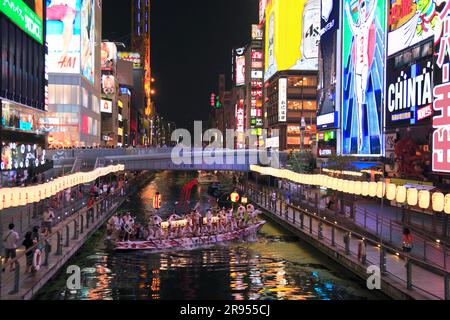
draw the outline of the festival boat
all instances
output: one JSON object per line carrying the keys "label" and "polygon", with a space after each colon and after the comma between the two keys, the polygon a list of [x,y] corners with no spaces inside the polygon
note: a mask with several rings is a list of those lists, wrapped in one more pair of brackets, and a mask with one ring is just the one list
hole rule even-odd
{"label": "festival boat", "polygon": [[255,223],[251,224],[244,228],[241,228],[231,232],[219,233],[220,234],[202,236],[170,239],[158,240],[136,241],[115,242],[115,250],[148,250],[156,252],[157,251],[179,249],[188,249],[199,246],[221,243],[222,242],[244,239],[254,235],[259,231],[266,222],[263,219]]}

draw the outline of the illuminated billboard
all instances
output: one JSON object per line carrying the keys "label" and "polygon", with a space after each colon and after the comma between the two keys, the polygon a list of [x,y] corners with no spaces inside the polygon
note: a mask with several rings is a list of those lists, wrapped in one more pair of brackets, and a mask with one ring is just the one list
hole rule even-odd
{"label": "illuminated billboard", "polygon": [[135,52],[118,52],[118,58],[124,60],[133,62],[133,68],[137,69],[142,68],[141,59],[140,54]]}
{"label": "illuminated billboard", "polygon": [[115,77],[111,75],[102,75],[102,93],[107,96],[110,96],[115,94],[116,88]]}
{"label": "illuminated billboard", "polygon": [[92,83],[94,83],[95,61],[95,21],[94,0],[81,0],[81,74]]}
{"label": "illuminated billboard", "polygon": [[388,3],[388,19],[387,23],[388,37],[388,56],[392,55],[409,47],[434,36],[436,28],[439,24],[436,8],[436,0],[419,1],[415,0],[390,0]]}
{"label": "illuminated billboard", "polygon": [[273,0],[267,2],[266,13],[265,50],[266,54],[265,59],[265,81],[269,80],[276,72],[284,70],[318,70],[318,48],[320,33],[320,0],[295,0],[289,1]]}
{"label": "illuminated billboard", "polygon": [[106,113],[112,113],[112,101],[102,99],[101,101],[100,110],[101,112]]}
{"label": "illuminated billboard", "polygon": [[80,73],[81,25],[81,17],[80,10],[81,0],[75,0],[65,1],[65,5],[58,0],[47,0],[46,21],[46,38],[48,45],[48,71],[51,73]]}
{"label": "illuminated billboard", "polygon": [[287,78],[281,78],[279,79],[278,92],[278,121],[281,122],[286,122],[287,120]]}
{"label": "illuminated billboard", "polygon": [[436,22],[440,24],[436,27],[442,32],[435,34],[434,63],[433,75],[434,79],[433,101],[434,116],[432,121],[434,130],[432,140],[433,147],[432,168],[433,172],[441,172],[450,173],[450,65],[449,53],[450,41],[450,1],[442,1],[441,6],[437,9],[439,20]]}
{"label": "illuminated billboard", "polygon": [[387,68],[389,71],[386,76],[386,102],[385,110],[386,128],[395,128],[401,126],[412,126],[418,124],[422,124],[429,123],[433,114],[433,110],[432,106],[433,100],[432,90],[433,86],[433,74],[432,61],[429,59],[403,66],[400,68],[395,68],[395,58],[389,58],[387,64]]}
{"label": "illuminated billboard", "polygon": [[245,84],[245,56],[236,56],[235,64],[236,66],[235,74],[236,86],[241,86]]}
{"label": "illuminated billboard", "polygon": [[[336,108],[339,104],[338,101],[339,97],[336,93],[337,72],[341,68],[337,68],[337,41],[339,25],[340,9],[339,2],[331,0],[323,0],[321,8],[320,52],[319,75],[320,90],[317,123],[319,129],[327,128],[338,127],[337,118],[338,114]],[[320,118],[321,124],[318,123]]]}
{"label": "illuminated billboard", "polygon": [[28,0],[24,1],[20,0],[4,0],[0,2],[0,11],[7,16],[10,20],[34,39],[39,43],[43,45],[43,0]]}
{"label": "illuminated billboard", "polygon": [[382,127],[382,108],[384,101],[385,55],[386,5],[385,1],[379,0],[364,1],[344,0],[343,34],[342,63],[343,67],[342,78],[342,155],[383,156]]}
{"label": "illuminated billboard", "polygon": [[108,71],[113,70],[114,65],[117,55],[117,47],[115,43],[111,42],[102,42],[101,47],[101,70]]}

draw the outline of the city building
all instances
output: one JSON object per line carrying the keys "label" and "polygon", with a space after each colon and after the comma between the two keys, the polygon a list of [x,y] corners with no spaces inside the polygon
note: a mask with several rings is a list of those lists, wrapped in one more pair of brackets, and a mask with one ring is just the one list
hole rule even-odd
{"label": "city building", "polygon": [[132,25],[132,51],[139,53],[142,67],[142,79],[141,77],[144,95],[144,103],[137,112],[141,115],[138,119],[144,133],[142,134],[138,143],[146,145],[152,142],[149,139],[150,124],[151,117],[154,110],[151,97],[152,93],[151,84],[152,86],[151,63],[150,57],[151,51],[150,22],[150,15],[151,11],[150,4],[150,0],[133,0],[132,5],[132,17],[131,21]]}
{"label": "city building", "polygon": [[102,145],[109,146],[125,146],[129,145],[130,129],[130,121],[132,94],[132,90],[134,85],[133,70],[133,62],[129,60],[117,59],[117,47],[115,43],[111,42],[102,42],[102,61],[101,65],[102,71],[102,90],[101,113],[102,117],[101,128]]}
{"label": "city building", "polygon": [[[265,3],[265,23],[264,78],[265,84],[264,109],[267,114],[267,125],[270,135],[278,129],[279,150],[310,150],[314,152],[316,132],[317,90],[318,56],[318,49],[320,26],[320,1],[316,0],[302,1],[296,1],[289,3],[278,0],[272,0]],[[302,13],[300,19],[298,12]]]}
{"label": "city building", "polygon": [[102,13],[101,2],[92,0],[76,0],[68,3],[64,19],[61,19],[60,7],[52,2],[46,9],[47,14],[46,25],[46,39],[48,46],[48,57],[47,64],[49,76],[49,110],[45,119],[45,124],[49,131],[48,144],[53,147],[71,147],[94,146],[100,145],[101,116],[100,109],[102,80],[100,64],[101,56],[100,52],[101,46],[101,21]]}
{"label": "city building", "polygon": [[45,170],[47,165],[44,158],[47,145],[47,134],[48,127],[44,120],[46,111],[48,107],[47,94],[48,90],[45,61],[46,57],[45,34],[45,22],[46,16],[43,1],[8,2],[2,1],[0,5],[0,31],[1,35],[0,46],[0,112],[1,116],[0,131],[1,167],[0,165],[1,178],[0,185],[11,185],[15,183],[19,184],[34,177],[36,173]]}

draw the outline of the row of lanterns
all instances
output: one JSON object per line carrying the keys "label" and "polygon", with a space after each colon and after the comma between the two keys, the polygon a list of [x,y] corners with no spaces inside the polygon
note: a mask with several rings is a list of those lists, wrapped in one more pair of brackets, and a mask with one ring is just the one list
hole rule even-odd
{"label": "row of lanterns", "polygon": [[0,188],[0,210],[12,207],[24,206],[33,203],[35,203],[48,198],[57,194],[57,193],[69,188],[82,184],[89,183],[96,180],[98,178],[106,175],[124,170],[124,165],[113,165],[106,167],[98,168],[89,172],[80,172],[60,177],[46,183],[38,185],[26,187]]}
{"label": "row of lanterns", "polygon": [[263,175],[270,175],[282,179],[286,179],[299,184],[313,185],[330,189],[350,194],[365,196],[382,198],[386,197],[390,201],[394,200],[398,203],[403,204],[407,204],[411,206],[418,206],[423,209],[427,209],[431,206],[434,212],[444,212],[450,215],[450,194],[445,195],[441,192],[437,192],[431,193],[427,190],[419,190],[415,188],[407,188],[403,186],[398,186],[392,183],[378,182],[369,182],[346,180],[319,174],[300,174],[284,169],[278,169],[270,167],[264,167],[252,165],[250,169]]}

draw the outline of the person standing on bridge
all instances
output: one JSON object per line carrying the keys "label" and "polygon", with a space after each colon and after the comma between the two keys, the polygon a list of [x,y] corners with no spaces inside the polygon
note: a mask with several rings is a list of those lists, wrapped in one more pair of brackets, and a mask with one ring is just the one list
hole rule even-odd
{"label": "person standing on bridge", "polygon": [[402,242],[402,246],[403,250],[405,253],[409,253],[412,251],[413,241],[413,237],[411,233],[409,228],[404,228],[403,231]]}
{"label": "person standing on bridge", "polygon": [[[12,222],[8,227],[9,230],[5,237],[3,238],[5,250],[5,266],[10,258],[12,260],[16,258],[16,251],[19,239],[19,237],[18,233],[14,230],[15,226]],[[10,264],[10,272],[14,271],[14,267],[13,264]],[[5,271],[5,268],[3,268],[3,271]]]}

